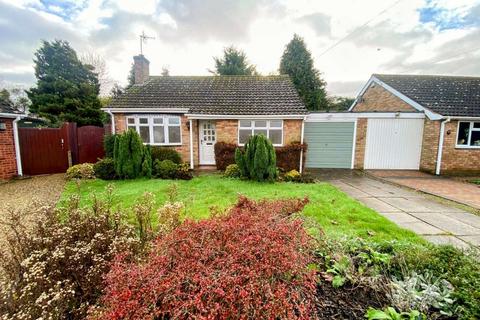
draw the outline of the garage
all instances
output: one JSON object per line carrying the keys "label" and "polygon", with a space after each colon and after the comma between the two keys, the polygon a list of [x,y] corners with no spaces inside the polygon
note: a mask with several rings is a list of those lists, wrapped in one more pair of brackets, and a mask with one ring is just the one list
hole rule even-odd
{"label": "garage", "polygon": [[420,166],[420,160],[422,147],[423,129],[424,123],[423,119],[368,119],[366,144],[365,149],[365,156],[364,169],[401,169],[418,170]]}
{"label": "garage", "polygon": [[314,121],[315,115],[311,115],[305,123],[304,134],[304,138],[308,146],[308,151],[305,164],[306,168],[352,168],[356,121]]}

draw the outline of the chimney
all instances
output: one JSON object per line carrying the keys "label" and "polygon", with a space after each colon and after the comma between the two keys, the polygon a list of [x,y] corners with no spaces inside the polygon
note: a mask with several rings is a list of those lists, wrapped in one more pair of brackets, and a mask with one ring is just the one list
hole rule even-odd
{"label": "chimney", "polygon": [[149,77],[149,60],[145,58],[144,54],[139,54],[141,55],[134,56],[134,66],[135,84],[143,84]]}

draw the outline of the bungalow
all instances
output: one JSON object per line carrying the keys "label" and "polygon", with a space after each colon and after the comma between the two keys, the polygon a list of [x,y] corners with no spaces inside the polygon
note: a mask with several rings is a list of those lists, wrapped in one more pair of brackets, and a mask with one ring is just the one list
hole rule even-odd
{"label": "bungalow", "polygon": [[22,175],[22,168],[21,164],[17,122],[26,115],[20,113],[9,105],[2,101],[0,101],[0,180],[6,180],[18,175]]}
{"label": "bungalow", "polygon": [[243,145],[251,135],[261,133],[267,136],[277,148],[295,142],[302,142],[302,124],[307,114],[307,110],[288,76],[149,76],[149,61],[142,55],[134,57],[135,84],[121,96],[114,99],[105,111],[112,116],[112,132],[119,133],[130,128],[136,130],[145,143],[156,146],[174,147],[182,156],[184,161],[190,162],[192,168],[199,165],[215,165],[214,144],[220,141],[239,145]]}

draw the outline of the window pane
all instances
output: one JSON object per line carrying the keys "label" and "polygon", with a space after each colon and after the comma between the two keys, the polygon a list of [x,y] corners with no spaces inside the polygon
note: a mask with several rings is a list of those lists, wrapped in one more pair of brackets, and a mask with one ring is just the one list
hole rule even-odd
{"label": "window pane", "polygon": [[163,126],[154,126],[153,129],[153,135],[154,143],[165,143],[164,128]]}
{"label": "window pane", "polygon": [[127,126],[127,129],[131,129],[136,130],[136,127],[134,126]]}
{"label": "window pane", "polygon": [[149,128],[148,126],[142,126],[140,127],[139,128],[140,133],[139,131],[140,136],[144,143],[150,143]]}
{"label": "window pane", "polygon": [[254,126],[258,128],[261,127],[261,128],[265,128],[266,126],[267,121],[263,120],[257,120],[254,122]]}
{"label": "window pane", "polygon": [[475,128],[480,128],[480,122],[475,122],[473,126]]}
{"label": "window pane", "polygon": [[135,119],[133,118],[127,118],[127,123],[130,124],[135,124]]}
{"label": "window pane", "polygon": [[180,127],[178,126],[170,126],[169,128],[168,126],[169,142],[170,143],[180,143],[181,141]]}
{"label": "window pane", "polygon": [[168,118],[168,122],[169,124],[173,124],[177,125],[180,124],[180,119],[177,117],[173,118]]}
{"label": "window pane", "polygon": [[163,118],[153,118],[153,123],[156,124],[163,124]]}
{"label": "window pane", "polygon": [[249,120],[240,120],[240,127],[251,127],[251,121]]}
{"label": "window pane", "polygon": [[460,145],[468,145],[468,141],[470,124],[469,122],[460,122],[458,135],[458,139],[457,144]]}
{"label": "window pane", "polygon": [[270,127],[281,128],[282,126],[282,120],[271,120],[270,123]]}
{"label": "window pane", "polygon": [[148,118],[139,118],[139,123],[142,124],[148,124]]}
{"label": "window pane", "polygon": [[282,130],[270,130],[270,135],[269,137],[272,143],[272,144],[276,144],[280,145],[282,142]]}
{"label": "window pane", "polygon": [[239,144],[245,144],[248,140],[248,139],[251,135],[251,130],[247,129],[249,130],[243,129],[245,130],[240,129],[242,130],[239,130]]}
{"label": "window pane", "polygon": [[263,134],[266,138],[267,136],[267,130],[265,129],[255,129],[254,131],[254,135]]}
{"label": "window pane", "polygon": [[472,131],[471,138],[471,146],[480,146],[480,131]]}

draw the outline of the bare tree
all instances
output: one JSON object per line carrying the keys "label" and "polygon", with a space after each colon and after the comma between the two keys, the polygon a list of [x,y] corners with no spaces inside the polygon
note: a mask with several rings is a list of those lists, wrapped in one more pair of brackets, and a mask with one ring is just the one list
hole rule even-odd
{"label": "bare tree", "polygon": [[91,51],[81,55],[80,60],[85,64],[91,65],[94,69],[94,72],[97,74],[100,86],[100,95],[105,96],[109,95],[110,91],[111,91],[114,84],[114,80],[110,77],[106,63],[105,59],[97,53]]}

